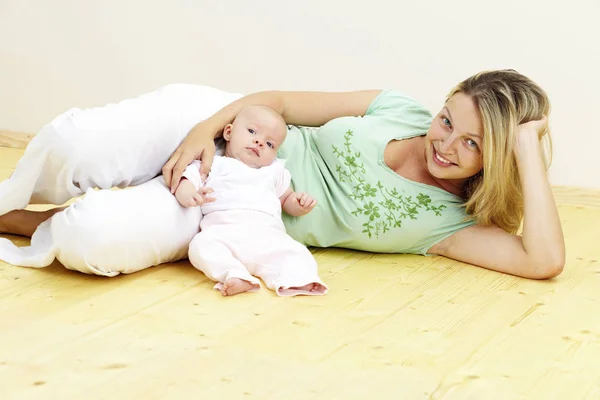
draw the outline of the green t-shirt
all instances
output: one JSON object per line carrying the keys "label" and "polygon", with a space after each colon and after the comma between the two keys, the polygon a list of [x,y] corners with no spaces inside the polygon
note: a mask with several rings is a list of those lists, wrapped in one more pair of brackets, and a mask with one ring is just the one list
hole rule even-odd
{"label": "green t-shirt", "polygon": [[413,253],[426,255],[430,247],[459,230],[474,223],[466,214],[462,199],[439,188],[405,179],[393,171],[384,163],[384,151],[389,141],[409,138],[426,134],[432,119],[431,113],[413,99],[396,90],[386,90],[378,95],[368,109],[365,116],[336,118],[319,128],[311,128],[291,126],[286,140],[279,151],[279,157],[287,160],[286,165],[291,174],[294,190],[308,193],[319,202],[309,214],[301,217],[283,216],[287,231],[293,238],[306,245],[321,247],[337,247],[384,253]]}

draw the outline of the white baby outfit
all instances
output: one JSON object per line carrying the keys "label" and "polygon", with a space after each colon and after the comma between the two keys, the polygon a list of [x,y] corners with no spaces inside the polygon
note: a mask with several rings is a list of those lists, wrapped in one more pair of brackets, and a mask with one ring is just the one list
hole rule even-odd
{"label": "white baby outfit", "polygon": [[[284,161],[279,159],[269,166],[260,168],[251,168],[235,158],[215,156],[206,185],[215,191],[210,195],[217,201],[201,205],[203,217],[200,223],[200,231],[190,243],[188,254],[191,263],[213,281],[217,281],[215,288],[220,288],[227,279],[235,277],[260,285],[259,276],[267,286],[281,296],[308,295],[324,295],[328,289],[318,276],[318,266],[313,256],[307,248],[287,235],[281,219],[282,206],[279,197],[283,195],[290,185],[291,178]],[[192,182],[197,190],[202,186],[199,171],[199,162],[195,161],[186,170],[183,176]],[[312,291],[300,290],[291,288],[304,286],[311,283],[322,284],[322,290]]]}

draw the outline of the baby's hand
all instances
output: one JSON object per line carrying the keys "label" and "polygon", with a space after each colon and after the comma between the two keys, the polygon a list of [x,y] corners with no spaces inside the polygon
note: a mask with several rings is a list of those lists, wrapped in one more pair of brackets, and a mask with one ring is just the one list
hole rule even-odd
{"label": "baby's hand", "polygon": [[302,193],[296,193],[296,200],[301,208],[305,210],[306,210],[307,213],[311,211],[316,205],[317,204],[316,200],[309,195],[301,192]]}
{"label": "baby's hand", "polygon": [[215,198],[209,197],[207,196],[214,191],[213,189],[206,187],[202,187],[197,191],[192,183],[187,180],[182,180],[178,187],[176,191],[175,196],[181,206],[186,207],[191,207],[202,206],[203,204],[215,201]]}
{"label": "baby's hand", "polygon": [[304,215],[310,212],[317,204],[316,200],[309,195],[305,193],[299,192],[301,193],[294,193],[290,195],[292,201],[291,205],[295,210],[292,211],[291,214],[298,216]]}

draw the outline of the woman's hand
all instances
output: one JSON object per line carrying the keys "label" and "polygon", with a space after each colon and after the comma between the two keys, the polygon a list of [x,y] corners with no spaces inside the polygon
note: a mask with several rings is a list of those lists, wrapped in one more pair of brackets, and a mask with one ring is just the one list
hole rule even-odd
{"label": "woman's hand", "polygon": [[519,135],[526,134],[529,132],[529,134],[535,134],[539,140],[546,134],[548,121],[547,116],[543,116],[540,120],[533,120],[523,124],[519,125],[517,129],[518,129]]}
{"label": "woman's hand", "polygon": [[166,185],[171,189],[171,193],[175,193],[186,167],[195,160],[201,160],[200,175],[203,182],[205,181],[211,168],[216,149],[214,141],[214,132],[203,125],[203,123],[198,123],[189,133],[164,166],[162,170]]}
{"label": "woman's hand", "polygon": [[547,132],[547,128],[548,120],[546,116],[544,116],[538,120],[534,120],[521,124],[517,128],[517,137],[515,145],[515,154],[517,158],[521,157],[528,146],[533,146],[539,149],[539,142]]}

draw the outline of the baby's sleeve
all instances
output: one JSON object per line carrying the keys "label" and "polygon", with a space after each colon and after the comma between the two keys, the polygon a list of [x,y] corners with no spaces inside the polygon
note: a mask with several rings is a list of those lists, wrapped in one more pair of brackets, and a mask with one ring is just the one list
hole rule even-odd
{"label": "baby's sleeve", "polygon": [[290,186],[291,182],[291,174],[286,168],[282,168],[280,173],[277,175],[276,180],[275,189],[277,197],[281,197],[287,190]]}
{"label": "baby's sleeve", "polygon": [[194,186],[196,190],[199,190],[203,185],[200,175],[200,171],[199,171],[201,163],[199,160],[194,160],[185,170],[181,178],[185,178],[191,182]]}

